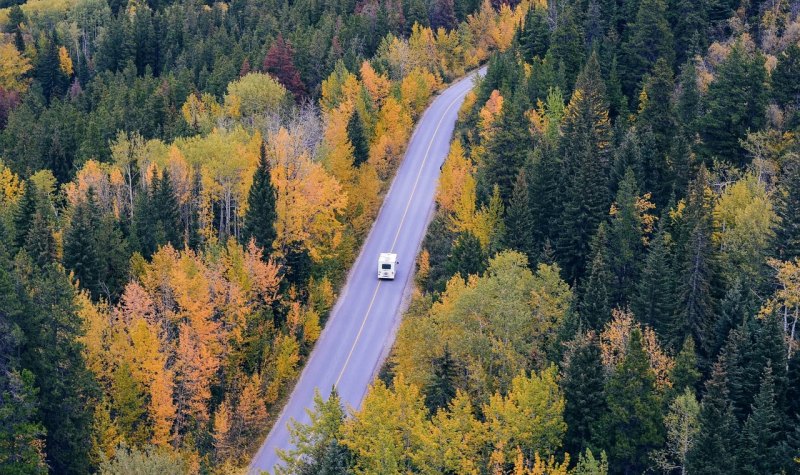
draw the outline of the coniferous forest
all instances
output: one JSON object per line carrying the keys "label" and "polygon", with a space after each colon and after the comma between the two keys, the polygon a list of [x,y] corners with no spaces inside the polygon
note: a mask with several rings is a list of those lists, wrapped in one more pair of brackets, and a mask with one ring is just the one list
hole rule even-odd
{"label": "coniferous forest", "polygon": [[343,409],[336,396],[317,400],[311,426],[293,425],[294,449],[283,454],[285,474],[788,474],[800,472],[800,143],[800,6],[797,0],[434,0],[286,1],[7,0],[0,5],[0,174],[0,474],[240,473],[263,439],[321,332],[339,289],[375,217],[419,116],[439,88],[486,62],[487,71],[463,104],[439,185],[437,207],[417,263],[416,290],[391,354],[360,410]]}

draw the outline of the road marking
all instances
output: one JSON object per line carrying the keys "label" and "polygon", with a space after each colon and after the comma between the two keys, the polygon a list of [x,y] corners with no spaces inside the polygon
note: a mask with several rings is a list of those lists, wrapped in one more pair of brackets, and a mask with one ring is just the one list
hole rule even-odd
{"label": "road marking", "polygon": [[[471,89],[455,97],[447,107],[439,120],[431,138],[420,167],[410,195],[391,248],[391,253],[393,251],[412,201],[429,154],[430,150],[445,117],[454,104],[462,97],[469,93]],[[367,321],[381,285],[383,281],[379,280],[372,297],[371,300],[353,344],[350,349],[345,362],[338,376],[334,386],[338,386],[353,354]]]}
{"label": "road marking", "polygon": [[405,209],[396,234],[393,241],[390,252],[393,252],[407,214],[414,196],[419,181],[433,143],[444,119],[447,114],[452,107],[462,96],[466,96],[471,90],[471,88],[462,94],[459,94],[448,106],[440,118],[434,131],[428,146],[426,150],[425,155],[421,164]]}

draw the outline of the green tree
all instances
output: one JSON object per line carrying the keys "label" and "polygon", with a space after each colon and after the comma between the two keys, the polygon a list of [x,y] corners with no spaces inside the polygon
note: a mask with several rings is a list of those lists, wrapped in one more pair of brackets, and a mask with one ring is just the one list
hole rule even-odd
{"label": "green tree", "polygon": [[780,473],[788,464],[784,464],[784,443],[780,418],[776,405],[774,384],[772,376],[771,366],[767,365],[764,372],[759,391],[754,400],[751,413],[744,424],[741,436],[742,449],[739,455],[739,461],[741,473],[751,475],[774,473]]}
{"label": "green tree", "polygon": [[184,243],[179,203],[168,171],[163,170],[159,180],[154,180],[152,184],[151,195],[151,209],[156,213],[157,221],[155,232],[156,236],[156,242],[160,245],[168,243],[177,249],[181,249]]}
{"label": "green tree", "polygon": [[564,187],[562,216],[559,229],[560,235],[557,248],[560,262],[568,281],[578,280],[584,273],[585,260],[589,253],[590,241],[600,223],[606,217],[610,202],[610,194],[608,185],[611,155],[611,130],[605,93],[605,85],[600,70],[596,52],[590,58],[576,83],[575,91],[568,106],[562,127],[563,135],[560,146],[563,159],[561,180]]}
{"label": "green tree", "polygon": [[582,320],[589,329],[601,330],[603,326],[611,317],[612,284],[613,276],[608,254],[609,241],[607,235],[607,227],[605,223],[601,223],[593,240],[592,249],[593,253],[591,257],[588,277],[584,282],[579,305],[579,312]]}
{"label": "green tree", "polygon": [[565,399],[564,420],[567,425],[564,447],[568,453],[578,453],[584,448],[597,448],[597,443],[601,436],[598,423],[601,417],[606,411],[606,403],[604,390],[605,380],[605,371],[602,365],[601,353],[594,336],[591,333],[584,337],[579,337],[577,344],[572,352],[568,354],[561,384]]}
{"label": "green tree", "polygon": [[475,235],[469,232],[463,232],[458,235],[452,247],[451,253],[448,257],[445,265],[450,276],[458,274],[465,279],[471,275],[480,275],[486,268],[487,260],[479,240]]}
{"label": "green tree", "polygon": [[529,62],[533,61],[534,57],[544,58],[550,45],[550,32],[546,9],[535,6],[530,8],[526,14],[523,28],[518,31],[519,35],[519,45],[525,59]]}
{"label": "green tree", "polygon": [[527,255],[529,259],[534,257],[534,250],[532,242],[533,236],[533,220],[531,215],[530,204],[529,185],[525,168],[522,168],[519,173],[515,182],[505,219],[505,244],[507,248],[514,249],[519,251]]}
{"label": "green tree", "polygon": [[670,264],[670,240],[661,223],[650,243],[649,249],[645,258],[641,274],[636,285],[636,293],[632,301],[632,309],[639,320],[654,329],[659,336],[663,338],[667,337],[674,312],[674,281]]}
{"label": "green tree", "polygon": [[616,197],[614,208],[615,212],[612,217],[608,241],[610,266],[613,276],[611,302],[614,307],[628,305],[634,293],[635,285],[639,281],[640,265],[643,253],[644,227],[638,206],[638,188],[635,176],[632,169],[628,169],[619,187]]}
{"label": "green tree", "polygon": [[797,109],[800,105],[800,47],[796,44],[790,44],[779,56],[777,65],[772,73],[771,77],[773,96],[780,106]]}
{"label": "green tree", "polygon": [[332,470],[337,467],[346,469],[349,465],[350,453],[340,442],[340,431],[344,421],[345,414],[338,394],[334,388],[327,400],[323,399],[319,392],[315,392],[313,410],[307,410],[311,422],[306,425],[293,421],[290,425],[290,435],[294,449],[286,451],[280,449],[278,453],[285,465],[278,468],[276,473],[280,475],[301,475],[346,473]]}
{"label": "green tree", "polygon": [[649,127],[653,134],[654,146],[647,154],[643,164],[644,180],[640,184],[644,191],[652,193],[657,203],[663,205],[669,198],[672,188],[672,179],[670,167],[667,158],[670,151],[672,139],[675,132],[675,121],[672,104],[672,97],[675,88],[672,69],[664,58],[659,58],[654,67],[652,73],[644,79],[644,84],[640,98],[640,111],[636,122],[643,127]]}
{"label": "green tree", "polygon": [[739,429],[728,395],[726,377],[724,370],[720,364],[715,364],[710,378],[706,383],[706,391],[702,401],[699,416],[700,430],[695,441],[687,455],[687,468],[689,473],[705,475],[721,475],[735,473],[737,455],[739,451]]}
{"label": "green tree", "polygon": [[88,289],[94,298],[98,298],[101,292],[102,258],[101,243],[97,235],[99,228],[99,212],[95,199],[94,191],[90,189],[85,198],[75,205],[69,228],[64,235],[64,266],[75,273],[75,277],[83,288]]}
{"label": "green tree", "polygon": [[672,384],[671,390],[673,394],[681,394],[686,389],[690,389],[694,391],[695,386],[700,380],[701,374],[698,369],[698,365],[694,342],[691,337],[687,337],[680,351],[675,359],[675,363],[670,374],[670,380]]}
{"label": "green tree", "polygon": [[263,249],[265,258],[271,254],[273,243],[276,237],[275,222],[277,218],[276,203],[276,191],[271,179],[270,165],[266,155],[265,145],[261,144],[259,165],[255,173],[248,197],[248,207],[245,216],[242,237],[246,240],[254,239],[257,245]]}
{"label": "green tree", "polygon": [[75,309],[75,290],[61,267],[56,264],[49,264],[39,271],[34,269],[31,274],[26,264],[18,259],[18,274],[22,281],[25,291],[25,309],[18,321],[26,341],[20,351],[21,366],[33,373],[40,391],[39,417],[46,431],[47,463],[55,473],[82,474],[90,471],[89,458],[91,425],[95,392],[95,382],[83,359],[83,346],[77,339],[83,335],[82,322]]}
{"label": "green tree", "polygon": [[650,451],[661,446],[664,441],[664,429],[662,424],[661,401],[655,387],[655,375],[650,367],[648,357],[643,346],[642,335],[639,329],[634,329],[630,337],[625,357],[614,370],[607,383],[605,391],[608,410],[602,415],[600,423],[602,445],[609,454],[611,469],[617,473],[639,473],[648,467],[648,458]]}
{"label": "green tree", "polygon": [[479,170],[481,194],[488,200],[494,185],[498,186],[504,207],[508,205],[511,199],[514,184],[518,174],[525,163],[531,138],[529,131],[529,121],[526,116],[527,100],[520,87],[510,98],[504,101],[501,113],[497,123],[497,129],[486,146],[486,154]]}
{"label": "green tree", "polygon": [[790,158],[785,162],[780,176],[778,189],[775,195],[776,201],[775,207],[780,220],[775,233],[775,243],[776,253],[781,260],[788,261],[800,257],[800,158]]}
{"label": "green tree", "polygon": [[702,151],[706,158],[716,157],[727,160],[740,167],[747,165],[748,155],[739,142],[749,133],[759,130],[766,124],[765,112],[768,99],[767,74],[765,67],[765,60],[761,52],[747,53],[741,42],[737,42],[732,48],[727,58],[719,65],[715,80],[709,85],[705,100],[706,113],[701,121]]}
{"label": "green tree", "polygon": [[351,115],[346,128],[348,138],[353,148],[354,166],[358,167],[369,159],[369,143],[365,132],[362,118],[358,108],[356,108]]}
{"label": "green tree", "polygon": [[665,0],[640,0],[635,21],[629,25],[628,41],[623,44],[624,60],[623,90],[630,98],[634,95],[642,79],[653,67],[660,58],[664,60],[666,68],[670,68],[675,58],[673,40],[673,35],[667,20],[667,6]]}
{"label": "green tree", "polygon": [[456,394],[459,371],[459,364],[454,358],[447,345],[445,345],[444,353],[440,357],[434,358],[431,363],[433,368],[430,380],[425,387],[424,390],[426,405],[431,414],[435,414],[438,409],[446,408],[449,404]]}

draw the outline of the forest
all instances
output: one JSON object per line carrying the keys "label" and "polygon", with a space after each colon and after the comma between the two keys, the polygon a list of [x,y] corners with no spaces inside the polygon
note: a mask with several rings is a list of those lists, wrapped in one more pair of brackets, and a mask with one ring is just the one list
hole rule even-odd
{"label": "forest", "polygon": [[236,0],[229,2],[80,0],[73,2],[38,0],[19,5],[11,0],[0,13],[3,32],[0,57],[0,474],[241,473],[270,427],[322,329],[337,292],[377,212],[417,119],[433,95],[444,85],[487,61],[492,51],[508,49],[528,7],[501,3],[442,0],[339,2]]}
{"label": "forest", "polygon": [[490,54],[487,73],[465,101],[439,184],[436,213],[417,262],[417,289],[389,358],[361,408],[343,410],[336,395],[317,399],[309,425],[293,425],[294,449],[283,454],[285,473],[426,474],[779,474],[800,473],[800,360],[797,329],[800,299],[800,5],[796,1],[568,0],[530,5],[508,48]]}

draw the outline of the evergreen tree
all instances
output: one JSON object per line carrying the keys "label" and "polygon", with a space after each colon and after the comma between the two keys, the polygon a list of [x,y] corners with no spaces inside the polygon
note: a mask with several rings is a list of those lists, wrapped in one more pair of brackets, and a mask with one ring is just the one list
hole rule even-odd
{"label": "evergreen tree", "polygon": [[778,412],[776,406],[774,383],[772,377],[771,365],[767,365],[762,378],[759,391],[752,406],[752,412],[744,424],[741,436],[742,448],[739,454],[739,461],[741,473],[751,475],[774,473],[781,473],[781,468],[787,468],[788,464],[784,464],[784,439]]}
{"label": "evergreen tree", "polygon": [[648,457],[651,450],[660,447],[664,441],[664,429],[662,425],[661,402],[655,387],[655,376],[649,364],[648,356],[644,349],[640,330],[634,329],[630,337],[626,354],[622,362],[615,368],[606,385],[605,391],[608,410],[604,412],[600,421],[602,445],[609,455],[610,468],[616,473],[640,473],[648,467]]}
{"label": "evergreen tree", "polygon": [[679,345],[690,334],[697,344],[701,355],[707,355],[711,343],[709,338],[715,302],[712,294],[713,258],[711,239],[712,227],[711,207],[708,196],[708,175],[705,169],[701,168],[700,172],[690,187],[684,211],[683,231],[686,241],[679,243],[681,252],[678,256],[678,269],[682,276],[677,287],[677,308],[671,331],[673,346]]}
{"label": "evergreen tree", "polygon": [[736,459],[739,452],[739,426],[733,414],[732,407],[728,397],[725,373],[721,365],[715,364],[711,377],[706,384],[706,393],[702,400],[699,419],[700,425],[700,430],[697,438],[689,451],[687,463],[688,473],[703,475],[724,475],[736,473],[737,464]]}
{"label": "evergreen tree", "polygon": [[640,183],[645,192],[651,192],[659,204],[663,205],[668,200],[672,190],[672,181],[667,157],[670,151],[673,136],[675,132],[675,122],[671,104],[674,87],[674,81],[671,67],[664,58],[659,58],[654,67],[652,74],[646,77],[640,100],[640,110],[637,122],[643,126],[648,126],[652,132],[654,140],[654,145],[647,155],[644,161],[644,181]]}
{"label": "evergreen tree", "polygon": [[534,257],[533,236],[533,220],[531,214],[530,206],[529,185],[525,168],[520,170],[515,183],[505,220],[506,233],[505,236],[505,243],[507,248],[514,249],[526,254],[530,259]]}
{"label": "evergreen tree", "polygon": [[636,286],[636,293],[632,301],[632,309],[639,320],[654,329],[659,336],[663,339],[668,336],[674,310],[674,281],[670,264],[670,241],[662,224],[651,240],[642,271]]}
{"label": "evergreen tree", "polygon": [[626,171],[630,169],[633,173],[637,183],[644,183],[645,176],[643,151],[640,142],[638,127],[633,126],[625,131],[622,140],[615,150],[614,155],[611,180],[611,188],[616,192],[618,191],[620,184],[625,176]]}
{"label": "evergreen tree", "polygon": [[584,448],[595,447],[601,435],[599,431],[599,420],[606,411],[606,404],[604,390],[604,379],[605,371],[602,366],[600,350],[593,335],[582,338],[566,360],[566,365],[561,382],[561,386],[565,396],[564,419],[567,426],[564,442],[565,450],[569,453],[578,453]]}
{"label": "evergreen tree", "polygon": [[40,205],[33,217],[33,220],[25,241],[24,249],[37,266],[42,267],[57,260],[57,246],[54,235],[54,227],[49,209],[45,209],[45,205]]}
{"label": "evergreen tree", "polygon": [[760,52],[748,53],[741,42],[737,42],[732,48],[728,56],[718,67],[716,78],[709,86],[705,97],[706,113],[701,122],[702,151],[706,158],[717,157],[730,161],[735,165],[742,167],[747,164],[748,155],[741,145],[740,140],[745,138],[746,133],[758,131],[766,124],[765,112],[768,99],[767,76],[764,58]]}
{"label": "evergreen tree", "polygon": [[800,257],[800,158],[792,157],[784,162],[779,181],[779,187],[776,194],[776,210],[780,220],[775,233],[775,243],[776,253],[779,259],[787,261]]}
{"label": "evergreen tree", "polygon": [[644,233],[642,220],[637,206],[638,198],[638,190],[635,176],[632,169],[628,169],[618,190],[609,235],[609,249],[610,265],[613,277],[611,301],[613,307],[627,306],[634,293],[635,286],[639,279],[641,257],[644,251],[643,246]]}
{"label": "evergreen tree", "polygon": [[431,414],[435,414],[439,410],[447,407],[456,394],[459,365],[446,345],[442,356],[434,358],[431,363],[433,369],[431,378],[425,387],[425,397],[426,405]]}
{"label": "evergreen tree", "polygon": [[404,16],[405,18],[406,34],[410,35],[415,24],[419,24],[421,26],[429,26],[429,21],[428,14],[425,2],[424,0],[411,0],[402,3],[405,7]]}
{"label": "evergreen tree", "polygon": [[555,227],[562,202],[560,192],[560,162],[557,152],[550,147],[537,147],[533,153],[533,159],[529,161],[531,172],[525,174],[531,186],[528,193],[529,199],[529,210],[531,222],[531,249],[540,252],[545,242],[554,241],[557,236]]}
{"label": "evergreen tree", "polygon": [[697,73],[694,61],[690,60],[683,65],[679,79],[679,86],[675,106],[675,116],[680,127],[686,136],[693,136],[697,129],[700,116],[701,96],[697,81]]}
{"label": "evergreen tree", "polygon": [[366,162],[369,157],[369,144],[365,133],[361,115],[357,107],[351,115],[347,125],[347,134],[353,148],[354,164],[357,167]]}
{"label": "evergreen tree", "polygon": [[663,59],[665,68],[671,68],[675,58],[672,32],[667,19],[666,0],[642,0],[639,4],[635,22],[630,25],[629,40],[622,45],[625,56],[624,69],[625,73],[622,82],[624,91],[630,98],[634,95],[642,79],[653,67],[659,59]]}
{"label": "evergreen tree", "polygon": [[672,383],[671,391],[673,395],[678,395],[684,392],[684,389],[688,388],[695,392],[695,386],[700,380],[701,374],[698,370],[698,364],[693,340],[689,337],[684,341],[683,346],[675,359],[675,364],[670,373],[670,380]]}
{"label": "evergreen tree", "polygon": [[482,179],[480,183],[482,196],[488,199],[495,184],[499,187],[503,204],[507,206],[510,201],[515,180],[527,157],[527,149],[531,139],[529,131],[529,122],[526,116],[527,104],[521,87],[510,98],[504,101],[502,110],[497,125],[497,129],[487,145],[482,168],[479,172]]}
{"label": "evergreen tree", "polygon": [[275,222],[277,218],[276,203],[276,191],[271,179],[271,174],[269,161],[266,155],[265,146],[262,142],[259,163],[253,178],[253,182],[250,188],[248,196],[248,207],[244,219],[244,227],[242,236],[245,241],[255,239],[256,244],[263,249],[265,258],[270,255],[276,235]]}
{"label": "evergreen tree", "polygon": [[33,181],[29,181],[25,183],[23,195],[19,201],[13,216],[15,236],[14,245],[14,249],[17,250],[24,248],[32,222],[39,206],[39,199],[37,191]]}
{"label": "evergreen tree", "polygon": [[[133,212],[130,237],[131,241],[131,248],[140,253],[143,257],[148,258],[154,254],[157,249],[158,243],[157,239],[158,219],[158,212],[154,209],[152,196],[149,189],[144,189],[139,191],[136,195],[133,207]],[[152,187],[152,181],[158,181],[155,175],[150,182]]]}
{"label": "evergreen tree", "polygon": [[524,25],[519,31],[519,41],[520,49],[526,61],[531,62],[535,57],[544,58],[548,50],[550,43],[550,32],[548,22],[546,9],[535,6],[530,8],[526,14]]}
{"label": "evergreen tree", "polygon": [[77,340],[83,333],[82,322],[75,309],[75,290],[61,267],[55,264],[49,264],[40,271],[35,271],[24,279],[25,299],[25,309],[18,321],[25,338],[20,354],[21,366],[33,374],[40,392],[39,417],[46,431],[47,462],[53,473],[74,474],[83,474],[91,471],[89,459],[91,425],[96,386],[92,375],[85,366],[83,358],[83,345]]}
{"label": "evergreen tree", "polygon": [[561,153],[563,157],[562,176],[564,210],[560,222],[558,249],[559,259],[568,281],[578,280],[584,273],[585,260],[589,252],[590,239],[600,223],[606,217],[610,202],[610,195],[608,186],[611,154],[611,128],[609,123],[604,81],[601,76],[597,55],[593,53],[577,81],[576,88],[566,112],[562,129]]}
{"label": "evergreen tree", "polygon": [[449,276],[458,274],[465,279],[470,275],[477,275],[482,273],[486,268],[486,257],[479,240],[475,235],[469,232],[462,232],[457,237],[452,247],[451,252],[447,259],[446,266]]}
{"label": "evergreen tree", "polygon": [[613,277],[608,255],[608,245],[607,228],[605,223],[601,223],[592,243],[592,256],[590,262],[589,274],[584,284],[579,305],[579,311],[582,321],[586,322],[586,327],[600,331],[611,316],[611,284]]}
{"label": "evergreen tree", "polygon": [[771,79],[773,95],[778,104],[784,107],[796,109],[800,106],[800,45],[793,43],[788,46],[778,58],[778,63],[771,75]]}
{"label": "evergreen tree", "polygon": [[179,204],[168,172],[164,169],[159,180],[153,180],[151,195],[152,196],[151,209],[156,213],[157,221],[155,234],[158,245],[171,244],[173,248],[180,249],[183,247],[183,237]]}
{"label": "evergreen tree", "polygon": [[552,34],[548,53],[552,55],[555,64],[563,64],[566,91],[572,89],[576,77],[580,71],[585,55],[584,37],[578,11],[570,6],[565,6],[559,14],[559,20]]}
{"label": "evergreen tree", "polygon": [[96,204],[93,190],[89,189],[85,199],[75,205],[70,224],[64,236],[64,257],[63,262],[65,267],[73,272],[81,287],[87,289],[95,299],[101,294],[102,262],[102,255],[101,244],[97,235],[100,225],[98,217],[99,212]]}

